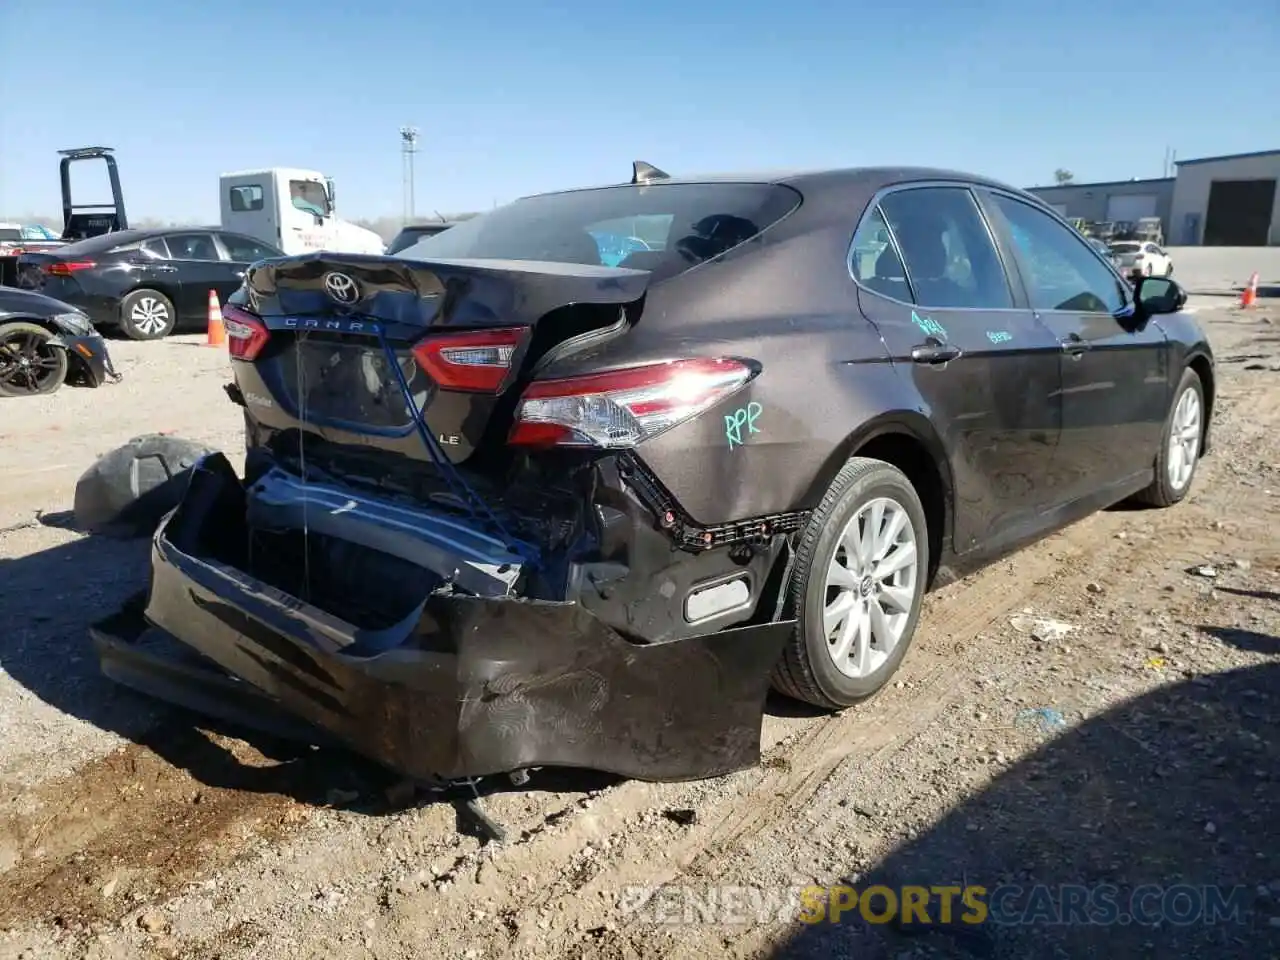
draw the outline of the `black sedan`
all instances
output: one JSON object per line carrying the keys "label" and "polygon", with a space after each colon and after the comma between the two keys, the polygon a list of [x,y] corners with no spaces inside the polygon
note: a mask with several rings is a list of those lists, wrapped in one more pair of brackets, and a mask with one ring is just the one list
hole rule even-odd
{"label": "black sedan", "polygon": [[106,343],[94,329],[89,317],[71,305],[32,291],[0,286],[0,396],[8,397],[52,393],[69,380],[95,387],[119,379],[112,366]]}
{"label": "black sedan", "polygon": [[[219,453],[195,464],[183,501],[155,533],[149,599],[96,628],[107,672],[142,684],[141,631],[162,629],[240,679],[188,702],[257,718],[283,707],[414,779],[463,778],[560,763],[661,780],[711,775],[756,762],[767,687],[828,709],[844,708],[882,689],[907,655],[926,592],[1127,497],[1165,508],[1186,497],[1208,440],[1215,386],[1212,350],[1172,279],[1144,278],[1132,289],[1078,232],[1035,196],[988,179],[938,169],[868,168],[785,176],[678,180],[638,163],[631,183],[524,198],[414,245],[401,258],[316,254],[257,263],[224,311],[235,385],[227,392],[245,411],[244,477]],[[160,663],[154,690],[191,691]],[[615,236],[643,238],[614,266]]]}
{"label": "black sedan", "polygon": [[252,238],[214,228],[173,228],[154,230],[127,230],[104,234],[61,247],[54,252],[24,254],[19,261],[20,283],[72,304],[89,314],[97,328],[119,328],[126,336],[138,340],[155,340],[181,328],[201,329],[206,325],[210,290],[224,303],[240,285],[247,265],[261,259],[282,256],[281,251]]}

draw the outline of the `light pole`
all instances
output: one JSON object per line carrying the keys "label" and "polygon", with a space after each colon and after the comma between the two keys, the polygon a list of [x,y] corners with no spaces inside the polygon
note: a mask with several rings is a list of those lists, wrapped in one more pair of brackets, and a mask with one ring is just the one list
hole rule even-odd
{"label": "light pole", "polygon": [[419,132],[417,128],[410,126],[402,126],[400,130],[403,176],[404,205],[403,216],[404,223],[409,223],[416,217],[415,200],[414,158],[417,151]]}

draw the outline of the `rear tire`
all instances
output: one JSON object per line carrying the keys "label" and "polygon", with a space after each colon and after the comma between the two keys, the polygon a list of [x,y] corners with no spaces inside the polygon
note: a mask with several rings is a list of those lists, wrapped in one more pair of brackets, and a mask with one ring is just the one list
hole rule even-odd
{"label": "rear tire", "polygon": [[1192,485],[1203,444],[1205,413],[1204,393],[1200,377],[1193,369],[1187,368],[1184,372],[1167,416],[1156,458],[1155,477],[1151,485],[1135,496],[1136,501],[1154,507],[1169,507],[1184,499]]}
{"label": "rear tire", "polygon": [[66,380],[69,364],[66,350],[51,343],[55,335],[47,329],[37,324],[23,321],[0,323],[0,396],[17,397],[50,394],[57,391]]}
{"label": "rear tire", "polygon": [[172,301],[162,293],[149,289],[140,289],[131,292],[121,300],[119,325],[123,333],[131,339],[143,341],[160,339],[172,332],[176,324],[176,313]]}
{"label": "rear tire", "polygon": [[[876,694],[896,671],[910,645],[919,616],[928,571],[929,537],[923,505],[906,475],[884,461],[856,457],[849,460],[834,479],[801,536],[789,590],[788,608],[798,623],[772,678],[777,691],[825,709],[843,709]],[[876,517],[880,538],[868,538],[867,531],[877,532]]]}

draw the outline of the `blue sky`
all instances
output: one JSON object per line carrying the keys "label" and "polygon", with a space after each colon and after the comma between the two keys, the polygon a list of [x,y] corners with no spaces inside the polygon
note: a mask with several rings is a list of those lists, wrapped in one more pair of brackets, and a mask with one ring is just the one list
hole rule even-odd
{"label": "blue sky", "polygon": [[1273,0],[1051,3],[1020,0],[765,3],[758,0],[431,3],[388,0],[221,0],[217,3],[141,0],[0,0],[0,214],[59,211],[56,149],[93,143],[117,148],[130,215],[217,220],[217,175],[235,169],[286,164],[321,170],[337,180],[340,216],[398,215],[402,207],[398,127],[411,123],[422,130],[417,179],[417,211],[484,209],[528,192],[623,179],[637,156],[674,173],[899,163],[960,167],[1025,186],[1049,181],[1059,165],[1087,181],[1160,175],[1167,145],[1182,158],[1280,147],[1280,4]]}

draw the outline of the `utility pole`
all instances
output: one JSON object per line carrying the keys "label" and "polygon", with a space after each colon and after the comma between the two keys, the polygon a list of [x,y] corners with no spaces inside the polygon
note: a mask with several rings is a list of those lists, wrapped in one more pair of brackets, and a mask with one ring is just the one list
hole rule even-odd
{"label": "utility pole", "polygon": [[419,130],[411,126],[404,126],[400,128],[404,198],[403,221],[406,225],[416,218],[415,196],[415,184],[414,167],[419,135]]}

